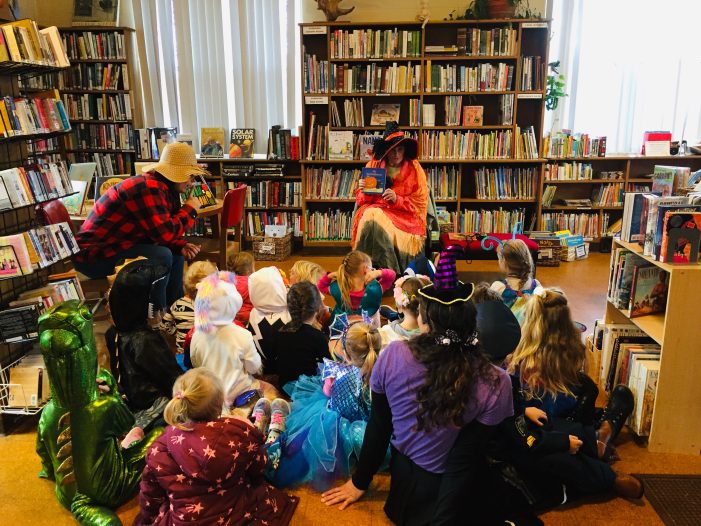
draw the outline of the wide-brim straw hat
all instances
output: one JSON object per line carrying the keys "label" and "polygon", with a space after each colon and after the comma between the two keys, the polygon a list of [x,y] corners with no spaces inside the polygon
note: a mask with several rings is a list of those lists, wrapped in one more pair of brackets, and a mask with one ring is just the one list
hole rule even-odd
{"label": "wide-brim straw hat", "polygon": [[405,147],[404,157],[409,160],[413,160],[417,157],[418,147],[417,141],[411,137],[407,137],[400,129],[396,121],[388,121],[385,125],[385,129],[383,135],[374,141],[372,153],[374,161],[380,161],[385,158],[389,151],[401,144]]}
{"label": "wide-brim straw hat", "polygon": [[147,165],[142,168],[142,173],[151,172],[157,172],[167,179],[175,183],[183,183],[188,182],[190,177],[194,175],[209,175],[208,171],[202,167],[198,166],[195,152],[192,147],[184,143],[172,143],[166,145],[160,157],[159,162]]}

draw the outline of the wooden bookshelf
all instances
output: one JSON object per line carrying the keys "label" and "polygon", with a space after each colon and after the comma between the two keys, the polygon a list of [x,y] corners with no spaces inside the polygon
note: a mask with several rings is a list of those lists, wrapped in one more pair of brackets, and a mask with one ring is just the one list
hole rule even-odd
{"label": "wooden bookshelf", "polygon": [[651,257],[643,256],[640,246],[635,243],[628,243],[615,238],[613,248],[622,247],[635,253],[649,264],[653,265],[668,273],[668,295],[665,313],[630,318],[607,300],[605,311],[605,323],[632,323],[641,329],[660,345],[662,350],[652,424],[648,445],[649,451],[699,455],[701,440],[701,420],[698,416],[701,411],[701,383],[698,378],[701,367],[701,354],[698,349],[701,337],[698,322],[693,315],[698,309],[699,284],[701,280],[701,264],[678,264],[662,263]]}
{"label": "wooden bookshelf", "polygon": [[[400,104],[399,124],[401,129],[417,134],[420,145],[423,134],[459,132],[488,133],[511,133],[509,146],[512,153],[509,158],[470,159],[460,158],[431,158],[419,151],[419,159],[427,173],[433,167],[457,170],[457,183],[454,195],[440,195],[436,201],[453,213],[480,209],[514,211],[521,208],[525,211],[526,227],[537,222],[541,169],[544,159],[514,159],[517,128],[524,130],[532,126],[539,152],[544,110],[545,70],[548,55],[549,21],[519,19],[515,20],[487,20],[431,21],[424,25],[416,22],[342,22],[300,23],[302,71],[305,72],[305,54],[316,56],[317,61],[327,61],[328,68],[322,89],[305,92],[305,74],[302,75],[302,102],[305,127],[301,138],[303,184],[309,170],[319,168],[358,168],[367,162],[359,160],[332,160],[307,158],[310,112],[314,112],[320,125],[331,124],[332,103],[336,103],[344,124],[344,100],[362,98],[364,123],[370,123],[373,104]],[[336,92],[331,84],[331,68],[345,64],[349,66],[390,67],[394,62],[399,66],[421,66],[418,88],[397,93]],[[340,58],[332,53],[334,31],[375,30],[404,30],[418,32],[419,48],[411,46],[409,56],[381,56]],[[515,68],[509,89],[496,89],[489,91],[438,92],[428,88],[426,69],[428,65],[437,66],[475,67],[487,63],[496,65],[502,63]],[[511,195],[506,199],[479,199],[475,191],[475,170],[481,167],[495,168],[499,166],[533,168],[535,175],[532,192],[534,198],[518,199],[518,195]],[[426,45],[456,45],[458,28],[481,29],[514,29],[512,49],[506,48],[480,54],[452,54],[426,51]],[[444,99],[449,96],[462,96],[461,106],[480,105],[484,107],[484,123],[479,126],[448,126],[445,120]],[[540,90],[524,89],[521,83],[523,58],[527,56],[541,57],[543,83]],[[349,212],[353,210],[354,199],[320,199],[307,196],[304,200],[304,216],[333,207]],[[436,105],[436,120],[433,126],[424,126],[421,118],[418,125],[409,122],[409,99],[417,99],[421,108],[427,103]],[[382,131],[384,126],[334,126],[328,130],[351,130],[356,135]],[[501,121],[500,106],[502,98],[511,96],[512,117],[507,125]],[[305,227],[305,246],[337,246],[344,241],[325,241],[308,238]]]}

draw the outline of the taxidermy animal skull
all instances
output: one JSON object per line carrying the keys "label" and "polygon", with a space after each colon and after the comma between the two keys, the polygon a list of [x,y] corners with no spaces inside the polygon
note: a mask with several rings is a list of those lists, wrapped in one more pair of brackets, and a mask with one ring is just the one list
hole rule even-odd
{"label": "taxidermy animal skull", "polygon": [[419,4],[419,11],[416,18],[422,22],[426,20],[430,17],[429,4],[429,0],[421,0]]}
{"label": "taxidermy animal skull", "polygon": [[339,3],[343,0],[317,0],[317,9],[321,10],[325,13],[327,21],[335,21],[339,17],[347,14],[354,10],[355,6],[349,8],[345,8],[339,7]]}

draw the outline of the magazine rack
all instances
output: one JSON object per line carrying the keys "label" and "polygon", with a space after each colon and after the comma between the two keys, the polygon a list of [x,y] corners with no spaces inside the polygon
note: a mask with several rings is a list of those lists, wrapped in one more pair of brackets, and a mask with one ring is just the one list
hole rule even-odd
{"label": "magazine rack", "polygon": [[4,367],[0,367],[0,413],[4,414],[19,415],[33,415],[39,413],[48,400],[48,396],[42,401],[37,400],[36,403],[32,404],[32,394],[24,384],[11,383],[10,378],[10,369],[22,365],[23,357],[12,362],[8,365]]}

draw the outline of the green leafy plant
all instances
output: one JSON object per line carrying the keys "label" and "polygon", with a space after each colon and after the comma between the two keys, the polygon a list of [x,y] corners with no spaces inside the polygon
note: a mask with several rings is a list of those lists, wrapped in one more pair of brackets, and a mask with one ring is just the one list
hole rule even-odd
{"label": "green leafy plant", "polygon": [[547,79],[545,99],[545,105],[547,110],[553,110],[557,108],[559,103],[559,99],[568,95],[564,90],[566,86],[566,80],[564,74],[559,73],[560,61],[556,61],[548,63],[549,72]]}
{"label": "green leafy plant", "polygon": [[[490,0],[472,0],[463,13],[457,14],[455,10],[451,12],[444,20],[468,20],[485,19],[490,18],[489,11]],[[508,0],[508,4],[517,8],[517,13],[513,18],[541,18],[541,14],[530,8],[529,0]]]}

